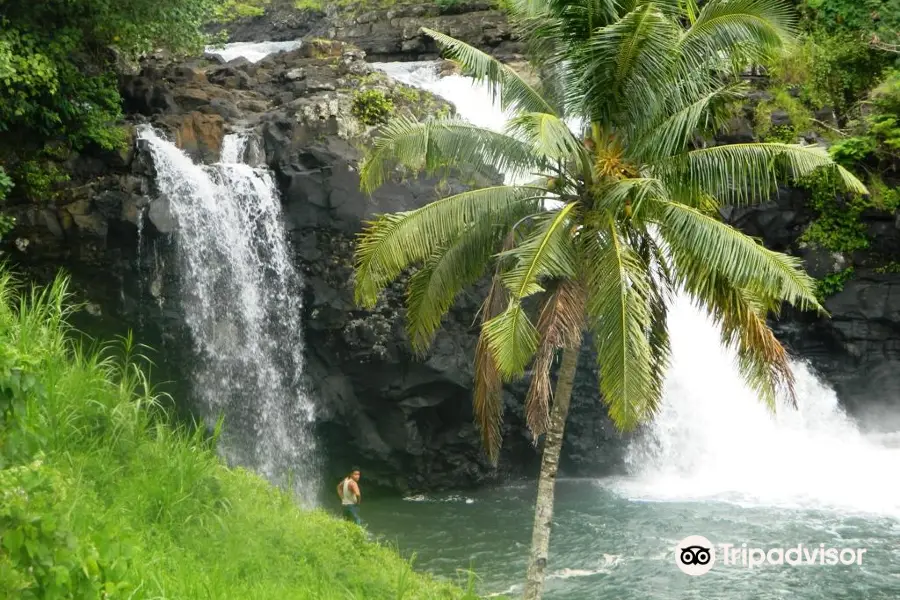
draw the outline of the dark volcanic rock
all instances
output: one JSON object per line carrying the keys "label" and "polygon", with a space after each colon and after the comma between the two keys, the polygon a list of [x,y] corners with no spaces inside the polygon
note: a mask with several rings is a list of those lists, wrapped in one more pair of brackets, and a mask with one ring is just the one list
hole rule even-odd
{"label": "dark volcanic rock", "polygon": [[229,40],[235,42],[287,41],[307,37],[321,37],[350,43],[362,49],[371,61],[396,61],[429,60],[439,58],[439,51],[431,39],[421,33],[420,28],[426,27],[451,35],[498,57],[508,59],[521,55],[522,45],[514,39],[504,12],[496,9],[493,2],[482,0],[470,0],[443,5],[431,3],[397,4],[389,8],[371,8],[362,3],[358,6],[340,7],[326,3],[324,10],[296,10],[293,0],[274,0],[263,16],[242,19],[228,25]]}
{"label": "dark volcanic rock", "polygon": [[[481,299],[478,289],[460,297],[426,357],[413,357],[405,336],[403,282],[392,285],[374,310],[358,310],[353,301],[353,243],[363,221],[378,213],[416,208],[436,197],[464,189],[458,181],[396,177],[370,197],[359,192],[358,164],[372,129],[355,120],[350,111],[356,90],[377,89],[391,97],[397,109],[421,113],[449,110],[444,102],[371,71],[362,51],[336,42],[318,41],[256,63],[199,61],[170,66],[158,61],[122,79],[123,96],[134,123],[152,123],[197,160],[216,161],[224,134],[241,128],[252,136],[244,159],[251,165],[269,165],[282,194],[285,218],[297,264],[305,275],[304,308],[308,380],[317,404],[317,429],[326,458],[327,477],[340,475],[352,463],[361,464],[372,486],[404,491],[463,487],[536,473],[540,454],[524,427],[521,409],[527,382],[509,387],[505,395],[504,447],[499,470],[486,463],[472,416],[472,361],[477,329],[472,325]],[[137,339],[156,348],[156,378],[181,383],[167,388],[186,410],[190,409],[186,365],[190,365],[191,341],[178,308],[165,300],[174,281],[171,233],[177,225],[164,199],[155,194],[153,164],[139,144],[128,152],[75,157],[68,169],[76,176],[57,200],[41,205],[22,200],[10,208],[20,224],[3,242],[8,257],[37,281],[48,281],[60,265],[71,274],[77,296],[90,307],[78,323],[84,330],[107,337],[134,329]],[[599,400],[592,356],[586,349],[576,385],[563,460],[564,473],[601,475],[619,466],[621,445]]]}

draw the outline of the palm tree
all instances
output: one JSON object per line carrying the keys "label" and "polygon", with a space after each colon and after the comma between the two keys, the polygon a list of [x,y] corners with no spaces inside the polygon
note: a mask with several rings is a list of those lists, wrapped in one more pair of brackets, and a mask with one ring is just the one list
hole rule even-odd
{"label": "palm tree", "polygon": [[[514,11],[543,78],[536,87],[486,54],[444,34],[425,30],[466,73],[485,83],[511,116],[504,132],[486,130],[454,118],[419,120],[400,115],[384,126],[359,171],[363,190],[374,191],[398,168],[432,174],[494,166],[516,182],[446,196],[416,210],[377,216],[361,233],[356,252],[355,299],[360,306],[373,307],[380,291],[409,267],[419,266],[408,282],[407,329],[413,349],[424,354],[457,294],[490,272],[492,281],[483,306],[475,362],[474,411],[488,457],[496,464],[501,442],[502,384],[532,374],[524,410],[534,440],[545,435],[525,596],[529,600],[541,597],[553,509],[553,492],[579,349],[587,332],[597,352],[600,394],[616,427],[626,431],[654,417],[660,404],[669,355],[666,302],[676,290],[689,295],[721,328],[723,342],[736,350],[742,375],[774,411],[780,389],[793,400],[793,379],[785,351],[766,324],[766,317],[786,302],[803,310],[823,310],[815,298],[813,282],[796,259],[770,250],[717,219],[720,206],[750,204],[770,198],[780,184],[821,169],[835,169],[846,188],[865,194],[861,181],[831,161],[824,148],[784,144],[704,145],[703,136],[721,125],[728,103],[741,97],[740,69],[789,42],[792,21],[779,0],[711,0],[699,11],[693,0],[631,1],[593,0],[519,0]],[[560,358],[554,391],[551,366]],[[531,314],[532,298],[541,301],[535,315]],[[565,120],[582,122],[574,132]]]}

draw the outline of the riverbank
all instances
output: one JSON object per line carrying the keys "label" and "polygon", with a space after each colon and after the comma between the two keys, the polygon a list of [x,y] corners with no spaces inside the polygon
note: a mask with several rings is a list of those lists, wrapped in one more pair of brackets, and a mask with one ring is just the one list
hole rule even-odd
{"label": "riverbank", "polygon": [[62,280],[44,292],[27,294],[21,302],[8,275],[0,275],[0,529],[0,598],[175,598],[458,599],[476,598],[459,587],[419,574],[390,547],[367,541],[364,530],[318,511],[301,510],[292,499],[249,471],[227,468],[215,454],[212,442],[171,424],[148,385],[139,354],[129,340],[95,350],[76,344],[66,323],[71,314]]}

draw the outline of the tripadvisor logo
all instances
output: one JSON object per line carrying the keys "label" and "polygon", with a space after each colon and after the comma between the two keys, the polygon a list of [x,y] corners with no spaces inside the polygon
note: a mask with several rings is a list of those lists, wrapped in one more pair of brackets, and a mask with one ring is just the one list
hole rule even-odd
{"label": "tripadvisor logo", "polygon": [[696,576],[705,574],[711,570],[716,561],[715,550],[714,545],[706,538],[702,536],[690,536],[680,541],[676,548],[676,563],[683,572],[689,575]]}
{"label": "tripadvisor logo", "polygon": [[751,569],[769,565],[821,565],[832,566],[840,564],[846,566],[862,564],[863,557],[867,550],[863,548],[826,548],[825,544],[811,545],[800,544],[787,548],[751,548],[745,543],[739,545],[722,543],[714,544],[702,536],[690,536],[677,543],[675,554],[676,565],[686,574],[696,576],[708,573],[719,559],[719,564],[726,566],[739,566]]}

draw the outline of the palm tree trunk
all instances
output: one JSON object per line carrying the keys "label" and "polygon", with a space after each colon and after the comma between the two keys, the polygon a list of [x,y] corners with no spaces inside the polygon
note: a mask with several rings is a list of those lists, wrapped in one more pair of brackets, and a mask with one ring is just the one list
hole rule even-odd
{"label": "palm tree trunk", "polygon": [[550,417],[550,421],[544,444],[541,469],[539,478],[530,559],[527,573],[524,600],[540,600],[543,590],[554,504],[554,490],[565,425],[569,409],[573,384],[577,366],[579,347],[564,349]]}

